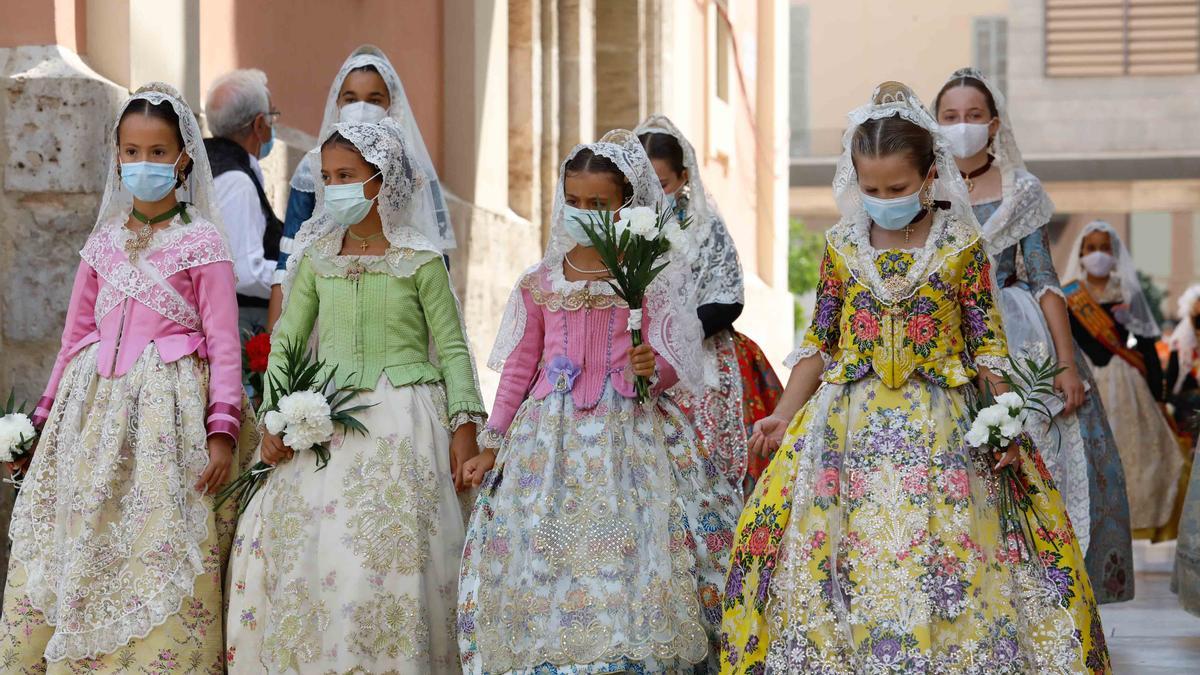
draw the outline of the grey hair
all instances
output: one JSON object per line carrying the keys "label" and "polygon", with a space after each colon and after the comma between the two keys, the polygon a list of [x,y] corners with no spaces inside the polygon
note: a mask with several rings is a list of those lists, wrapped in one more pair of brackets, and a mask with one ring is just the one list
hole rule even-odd
{"label": "grey hair", "polygon": [[263,71],[256,69],[239,69],[227,73],[216,79],[210,87],[206,99],[205,108],[209,129],[215,137],[232,137],[241,135],[259,114],[267,114],[270,110],[269,92],[267,88],[267,77]]}

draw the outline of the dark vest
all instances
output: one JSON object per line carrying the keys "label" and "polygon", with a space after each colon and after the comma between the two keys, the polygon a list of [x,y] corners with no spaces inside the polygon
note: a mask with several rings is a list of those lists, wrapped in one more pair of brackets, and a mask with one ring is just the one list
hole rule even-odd
{"label": "dark vest", "polygon": [[[232,140],[221,138],[205,138],[204,143],[214,178],[230,171],[240,171],[248,176],[256,189],[266,224],[262,242],[265,260],[277,261],[280,253],[280,243],[283,233],[283,223],[275,216],[259,179],[253,170],[248,152]],[[266,307],[268,300],[238,294],[238,305],[246,307]],[[226,228],[235,228],[243,225],[236,223],[225,223]]]}

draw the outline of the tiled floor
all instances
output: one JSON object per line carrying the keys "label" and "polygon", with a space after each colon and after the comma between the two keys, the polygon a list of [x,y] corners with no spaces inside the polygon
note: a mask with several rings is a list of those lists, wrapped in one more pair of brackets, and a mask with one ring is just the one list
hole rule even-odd
{"label": "tiled floor", "polygon": [[1136,598],[1130,602],[1101,607],[1102,618],[1116,675],[1200,674],[1200,618],[1183,611],[1169,586],[1174,556],[1174,544],[1150,545],[1139,541],[1135,546],[1135,568],[1137,572]]}

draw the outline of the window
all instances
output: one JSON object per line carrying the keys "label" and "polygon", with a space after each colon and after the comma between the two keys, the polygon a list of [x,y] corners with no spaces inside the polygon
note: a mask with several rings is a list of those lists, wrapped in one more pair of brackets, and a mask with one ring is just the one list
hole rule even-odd
{"label": "window", "polygon": [[1196,74],[1200,71],[1200,4],[1195,0],[1044,0],[1044,69],[1047,77]]}
{"label": "window", "polygon": [[808,71],[809,55],[809,9],[807,5],[792,4],[790,8],[789,103],[790,157],[805,157],[811,153],[811,133],[809,127],[808,93],[807,86],[809,75]]}
{"label": "window", "polygon": [[727,104],[730,100],[730,94],[729,90],[730,84],[730,26],[722,6],[718,11],[718,16],[716,21],[715,68],[715,95]]}
{"label": "window", "polygon": [[708,96],[707,105],[708,145],[706,152],[707,156],[727,162],[733,154],[734,141],[733,134],[734,120],[732,100],[732,91],[734,71],[730,8],[725,0],[717,0],[707,4],[707,22],[708,26],[707,43],[709,58],[707,81]]}
{"label": "window", "polygon": [[974,65],[1003,93],[1007,92],[1007,19],[1003,17],[976,17],[973,21],[973,38]]}

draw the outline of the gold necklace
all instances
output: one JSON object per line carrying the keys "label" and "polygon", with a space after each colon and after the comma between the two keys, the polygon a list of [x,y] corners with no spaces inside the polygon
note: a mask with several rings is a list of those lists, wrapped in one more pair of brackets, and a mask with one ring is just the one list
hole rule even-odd
{"label": "gold necklace", "polygon": [[365,251],[369,248],[369,242],[377,238],[384,236],[384,232],[382,231],[376,233],[365,237],[363,237],[355,233],[352,229],[348,228],[347,231],[350,237],[354,240],[360,242],[360,250]]}

